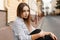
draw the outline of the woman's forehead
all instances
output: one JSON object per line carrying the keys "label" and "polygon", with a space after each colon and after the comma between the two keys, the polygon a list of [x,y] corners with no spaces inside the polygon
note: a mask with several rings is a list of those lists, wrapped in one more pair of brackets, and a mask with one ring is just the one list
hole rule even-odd
{"label": "woman's forehead", "polygon": [[24,10],[29,10],[28,6],[24,6],[23,9]]}

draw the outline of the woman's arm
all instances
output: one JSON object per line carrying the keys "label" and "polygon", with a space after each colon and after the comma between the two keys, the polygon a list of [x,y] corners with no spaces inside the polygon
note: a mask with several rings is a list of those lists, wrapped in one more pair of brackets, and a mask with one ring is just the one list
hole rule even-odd
{"label": "woman's arm", "polygon": [[35,34],[31,35],[32,40],[34,40],[40,37],[40,36],[39,32],[38,34]]}
{"label": "woman's arm", "polygon": [[50,36],[54,39],[52,40],[57,40],[57,38],[52,32],[48,32],[42,31],[40,33],[32,35],[32,40],[34,40],[40,37],[44,37],[46,35],[52,35]]}
{"label": "woman's arm", "polygon": [[34,40],[38,38],[43,37],[45,36],[45,32],[43,31],[39,32],[41,33],[32,34],[32,40]]}

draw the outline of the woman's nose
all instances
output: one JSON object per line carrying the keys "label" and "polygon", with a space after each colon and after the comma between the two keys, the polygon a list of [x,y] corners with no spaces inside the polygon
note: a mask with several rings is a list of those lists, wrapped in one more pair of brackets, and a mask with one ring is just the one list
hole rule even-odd
{"label": "woman's nose", "polygon": [[30,14],[28,13],[30,12],[26,11],[26,15]]}

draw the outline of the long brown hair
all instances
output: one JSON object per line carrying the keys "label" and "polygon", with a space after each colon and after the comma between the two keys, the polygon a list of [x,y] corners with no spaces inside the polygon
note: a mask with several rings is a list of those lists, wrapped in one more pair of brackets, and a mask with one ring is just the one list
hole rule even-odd
{"label": "long brown hair", "polygon": [[27,22],[27,25],[30,25],[30,9],[29,5],[28,5],[25,3],[20,3],[17,8],[17,16],[20,17],[21,17],[21,15],[23,12],[23,7],[26,6],[29,8],[29,15],[27,19],[23,19],[26,24]]}

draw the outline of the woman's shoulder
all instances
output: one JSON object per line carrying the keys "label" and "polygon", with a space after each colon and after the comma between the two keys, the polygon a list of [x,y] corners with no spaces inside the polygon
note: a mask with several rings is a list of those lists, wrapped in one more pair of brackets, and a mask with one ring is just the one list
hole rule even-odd
{"label": "woman's shoulder", "polygon": [[25,28],[25,26],[24,22],[21,18],[17,18],[13,23],[13,26],[16,27],[21,28],[19,27],[24,28]]}
{"label": "woman's shoulder", "polygon": [[18,17],[17,17],[15,21],[14,22],[15,24],[19,24],[19,25],[24,23],[23,19]]}
{"label": "woman's shoulder", "polygon": [[23,22],[19,21],[15,20],[17,21],[14,21],[12,25],[16,26],[20,26],[24,25]]}

